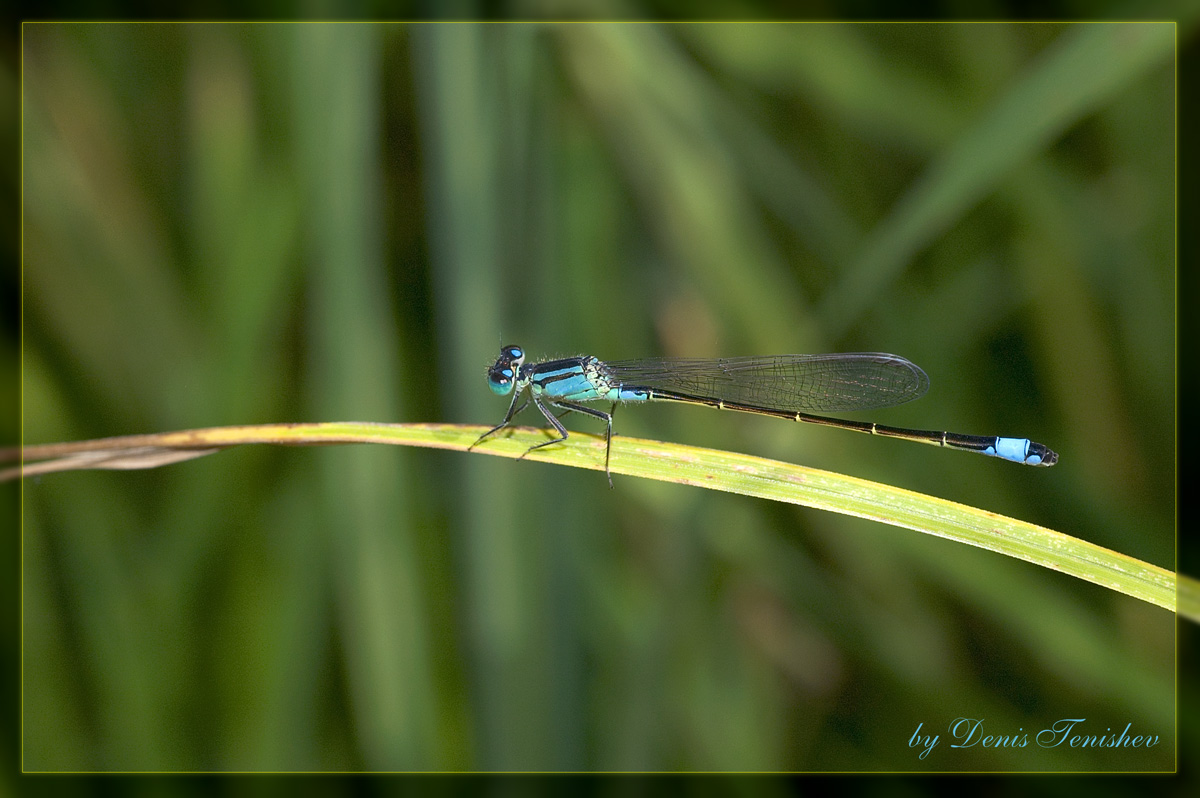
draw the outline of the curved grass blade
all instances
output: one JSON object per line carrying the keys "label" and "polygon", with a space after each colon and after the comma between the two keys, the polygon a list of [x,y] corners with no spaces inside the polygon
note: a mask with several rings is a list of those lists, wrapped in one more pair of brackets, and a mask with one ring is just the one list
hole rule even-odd
{"label": "curved grass blade", "polygon": [[[748,455],[621,436],[613,439],[612,472],[708,488],[821,509],[876,521],[972,545],[1059,571],[1176,612],[1176,576],[1169,571],[1059,532],[969,506],[862,479]],[[263,425],[201,429],[24,447],[24,465],[0,471],[0,482],[27,475],[85,468],[148,468],[242,444],[314,445],[356,443],[384,443],[466,451],[487,428],[475,425],[336,422]],[[527,459],[602,471],[605,467],[605,438],[576,432],[566,443],[530,452]],[[474,448],[474,452],[516,459],[546,436],[543,430],[514,426],[511,433]],[[1181,577],[1179,614],[1200,623],[1200,585]],[[17,460],[21,449],[0,449],[0,462]]]}

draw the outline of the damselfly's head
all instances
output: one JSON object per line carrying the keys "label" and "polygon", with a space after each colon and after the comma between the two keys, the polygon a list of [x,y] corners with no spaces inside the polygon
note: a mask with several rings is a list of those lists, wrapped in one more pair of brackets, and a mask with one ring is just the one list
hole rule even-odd
{"label": "damselfly's head", "polygon": [[519,346],[506,345],[501,348],[500,354],[496,361],[488,370],[488,383],[491,390],[498,395],[505,395],[512,392],[519,376],[520,368],[524,361],[524,352]]}

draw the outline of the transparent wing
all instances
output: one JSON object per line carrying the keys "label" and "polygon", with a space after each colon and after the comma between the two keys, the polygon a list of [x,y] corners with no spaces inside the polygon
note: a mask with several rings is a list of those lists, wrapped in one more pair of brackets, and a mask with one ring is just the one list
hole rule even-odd
{"label": "transparent wing", "polygon": [[884,353],[843,353],[839,354],[789,355],[713,359],[659,358],[606,362],[606,366],[612,379],[625,388],[638,387],[785,410],[813,412],[841,412],[891,407],[921,397],[929,388],[929,378],[919,367],[904,358]]}

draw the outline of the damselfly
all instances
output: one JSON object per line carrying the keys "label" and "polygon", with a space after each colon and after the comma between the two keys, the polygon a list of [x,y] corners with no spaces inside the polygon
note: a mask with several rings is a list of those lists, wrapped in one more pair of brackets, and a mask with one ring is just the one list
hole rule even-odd
{"label": "damselfly", "polygon": [[[895,406],[921,397],[929,388],[929,379],[923,370],[903,357],[881,353],[790,355],[712,359],[658,358],[604,362],[590,355],[526,364],[522,348],[505,345],[488,372],[489,388],[498,395],[512,394],[512,401],[503,421],[478,438],[472,448],[508,425],[531,400],[560,437],[531,446],[525,453],[566,440],[570,434],[551,408],[593,416],[607,423],[605,468],[610,482],[612,415],[618,402],[673,401],[760,414],[975,452],[1029,465],[1053,466],[1059,455],[1042,444],[1021,438],[970,435],[893,427],[869,422],[830,418],[810,413],[871,410]],[[607,413],[580,402],[610,401],[612,409]]]}

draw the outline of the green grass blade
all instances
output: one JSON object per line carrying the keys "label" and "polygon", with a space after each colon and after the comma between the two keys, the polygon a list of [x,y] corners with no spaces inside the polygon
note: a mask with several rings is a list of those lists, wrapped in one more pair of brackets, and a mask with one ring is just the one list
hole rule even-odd
{"label": "green grass blade", "polygon": [[[962,542],[1069,574],[1175,611],[1175,577],[1171,572],[1050,529],[969,506],[883,484],[813,468],[747,455],[671,443],[618,436],[613,439],[612,473],[698,486],[820,509],[877,521]],[[603,470],[604,438],[573,433],[570,441],[558,447],[547,447],[528,454],[528,459]],[[545,440],[545,432],[520,430],[507,439],[487,442],[475,450],[518,458],[529,446]]]}
{"label": "green grass blade", "polygon": [[[748,455],[664,442],[619,436],[612,439],[612,473],[690,485],[826,510],[876,521],[972,545],[1075,576],[1175,612],[1176,608],[1176,579],[1172,572],[1044,527],[942,499],[849,476]],[[384,443],[466,451],[488,427],[470,425],[337,422],[217,428],[25,448],[26,461],[54,456],[78,460],[79,454],[159,447],[200,449],[254,443],[296,444],[343,443]],[[604,437],[574,432],[568,442],[530,452],[526,459],[600,471],[604,470]],[[474,452],[519,459],[533,444],[546,441],[545,430],[515,427],[484,442]],[[1200,620],[1200,593],[1190,581],[1184,585],[1184,616]]]}

